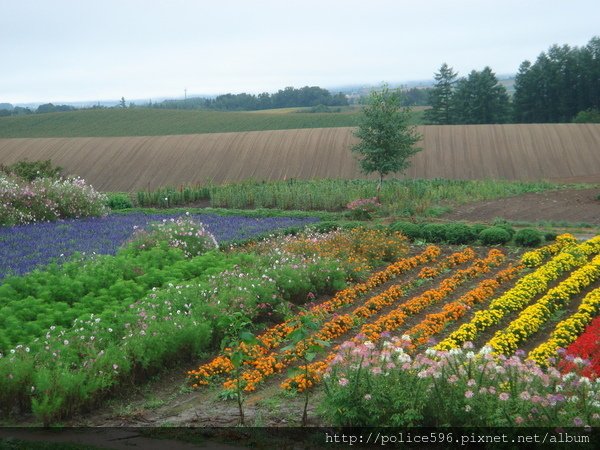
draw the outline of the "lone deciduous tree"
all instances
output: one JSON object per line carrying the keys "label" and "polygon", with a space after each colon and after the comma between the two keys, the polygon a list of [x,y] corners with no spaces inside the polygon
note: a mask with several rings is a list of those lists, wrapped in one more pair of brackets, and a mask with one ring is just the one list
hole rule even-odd
{"label": "lone deciduous tree", "polygon": [[383,178],[390,173],[402,172],[409,167],[410,163],[408,159],[422,149],[414,146],[423,137],[416,131],[416,127],[409,125],[411,109],[401,106],[401,93],[397,90],[390,90],[385,84],[380,91],[372,91],[364,108],[357,131],[353,134],[360,139],[359,143],[352,147],[352,151],[361,155],[360,164],[362,170],[366,175],[375,172],[379,174],[379,182],[377,188],[377,198],[379,199]]}

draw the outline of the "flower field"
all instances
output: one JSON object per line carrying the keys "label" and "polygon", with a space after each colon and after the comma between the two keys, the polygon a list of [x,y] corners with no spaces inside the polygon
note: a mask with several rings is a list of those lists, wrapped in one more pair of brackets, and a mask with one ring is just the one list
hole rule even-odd
{"label": "flower field", "polygon": [[[154,214],[134,213],[81,219],[69,219],[57,222],[36,223],[9,227],[0,227],[0,280],[9,273],[19,275],[29,272],[34,268],[45,265],[52,261],[63,261],[76,252],[90,254],[114,254],[121,245],[132,236],[136,228],[145,228],[152,222],[174,219],[176,214]],[[191,214],[191,218],[203,223],[209,231],[213,233],[219,242],[241,239],[245,239],[281,228],[305,225],[318,221],[312,218],[267,217],[259,219],[241,216],[221,216],[213,214]]]}
{"label": "flower field", "polygon": [[[94,407],[133,383],[141,383],[165,367],[185,367],[186,384],[204,399],[217,392],[220,398],[237,400],[241,418],[245,397],[275,392],[290,396],[305,396],[305,409],[314,390],[320,391],[318,415],[333,425],[486,425],[487,416],[497,426],[596,426],[600,424],[599,322],[600,312],[600,235],[584,242],[563,234],[547,245],[525,252],[511,248],[413,244],[395,228],[347,227],[319,233],[315,227],[298,232],[255,239],[231,246],[221,244],[282,228],[309,224],[317,219],[225,217],[210,215],[179,217],[138,213],[0,228],[0,259],[5,276],[0,287],[0,414],[31,414],[35,421],[48,425]],[[59,256],[61,264],[47,264]]]}
{"label": "flower field", "polygon": [[327,301],[305,308],[297,315],[256,335],[253,341],[240,341],[225,348],[219,355],[187,373],[191,386],[197,389],[219,384],[227,397],[239,398],[276,383],[282,391],[307,393],[316,387],[325,390],[319,408],[320,414],[335,425],[438,425],[446,423],[471,426],[495,425],[502,426],[600,426],[600,387],[598,323],[600,308],[600,236],[579,243],[570,235],[562,235],[553,243],[514,257],[499,249],[464,248],[449,252],[447,247],[430,246],[398,259],[366,280],[338,292]]}

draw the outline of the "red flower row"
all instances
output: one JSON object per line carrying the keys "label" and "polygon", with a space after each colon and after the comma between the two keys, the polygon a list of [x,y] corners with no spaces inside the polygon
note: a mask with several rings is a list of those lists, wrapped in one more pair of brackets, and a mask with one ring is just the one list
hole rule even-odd
{"label": "red flower row", "polygon": [[[584,376],[591,378],[600,377],[600,317],[596,317],[586,328],[584,332],[571,344],[566,348],[566,357],[559,362],[559,369],[564,373],[575,371],[579,372]],[[578,364],[572,359],[577,357],[587,360],[589,360],[589,365],[585,366],[580,372],[578,369]]]}

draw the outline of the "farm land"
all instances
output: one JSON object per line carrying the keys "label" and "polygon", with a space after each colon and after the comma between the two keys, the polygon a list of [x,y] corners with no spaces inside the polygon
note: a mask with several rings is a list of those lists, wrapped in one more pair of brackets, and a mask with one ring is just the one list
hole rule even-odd
{"label": "farm land", "polygon": [[[151,117],[164,111],[136,111],[132,119],[100,117],[105,111],[50,114],[37,124],[38,118],[0,118],[0,162],[8,166],[22,160],[49,159],[102,190],[74,195],[79,187],[5,178],[1,187],[5,199],[26,187],[33,193],[3,216],[0,238],[0,408],[3,424],[110,426],[282,427],[291,426],[527,426],[600,427],[600,344],[597,333],[600,310],[600,211],[597,155],[591,150],[598,141],[599,125],[493,126],[434,126],[428,130],[455,150],[468,141],[471,157],[454,150],[447,165],[430,156],[444,144],[428,146],[426,126],[424,150],[407,180],[385,180],[378,203],[373,201],[376,181],[360,176],[350,160],[346,174],[310,176],[328,164],[327,141],[342,149],[352,144],[346,127],[355,126],[353,112],[320,115],[286,112],[234,113],[180,112],[171,121]],[[236,167],[234,177],[226,160],[207,163],[210,170],[224,177],[202,181],[189,176],[205,162],[176,157],[166,151],[173,138],[189,152],[213,138],[212,153],[226,140],[230,154],[245,154],[256,163]],[[485,135],[496,137],[495,149],[514,146],[527,162],[538,160],[535,136],[556,146],[540,164],[519,164],[518,155],[507,160],[501,150],[493,155],[475,145]],[[98,162],[117,136],[128,136],[117,147],[133,165],[120,173]],[[38,193],[53,186],[71,200],[71,211],[48,193],[52,215],[34,201]],[[581,161],[560,165],[562,142],[578,135]],[[177,178],[144,187],[155,158]],[[435,166],[460,167],[463,172],[438,177]],[[321,154],[285,153],[288,147],[320,148]],[[73,158],[77,151],[92,146],[98,158]],[[270,130],[286,129],[287,147]],[[271,161],[271,177],[259,172],[265,161]],[[187,119],[206,128],[186,128]]]}

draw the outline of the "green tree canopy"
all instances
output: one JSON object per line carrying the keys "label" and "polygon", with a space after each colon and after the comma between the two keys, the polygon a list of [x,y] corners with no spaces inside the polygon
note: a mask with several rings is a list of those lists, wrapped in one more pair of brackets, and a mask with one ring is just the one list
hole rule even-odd
{"label": "green tree canopy", "polygon": [[453,98],[453,90],[457,75],[446,63],[443,63],[439,72],[434,75],[436,82],[434,88],[430,90],[429,97],[429,103],[432,107],[425,112],[425,119],[432,124],[450,124],[454,123],[455,117]]}
{"label": "green tree canopy", "polygon": [[515,81],[515,91],[513,99],[515,121],[528,123],[565,122],[572,121],[578,113],[590,109],[600,109],[600,37],[593,37],[585,47],[573,47],[566,45],[553,45],[546,52],[542,52],[533,64],[526,61],[522,63]]}
{"label": "green tree canopy", "polygon": [[504,123],[508,121],[510,112],[509,98],[505,87],[499,84],[497,79],[490,67],[486,67],[481,71],[471,71],[467,78],[462,78],[458,81],[454,97],[454,106],[457,118],[455,123],[466,124],[481,124]]}
{"label": "green tree canopy", "polygon": [[369,174],[374,172],[379,174],[378,194],[380,190],[383,178],[390,173],[402,172],[408,168],[410,164],[409,158],[421,150],[414,145],[422,138],[416,131],[415,127],[409,125],[410,115],[410,108],[401,106],[402,102],[401,93],[397,90],[390,90],[385,84],[381,91],[372,91],[365,106],[355,136],[361,140],[357,145],[353,146],[352,151],[357,153],[361,156],[360,165],[363,172]]}

